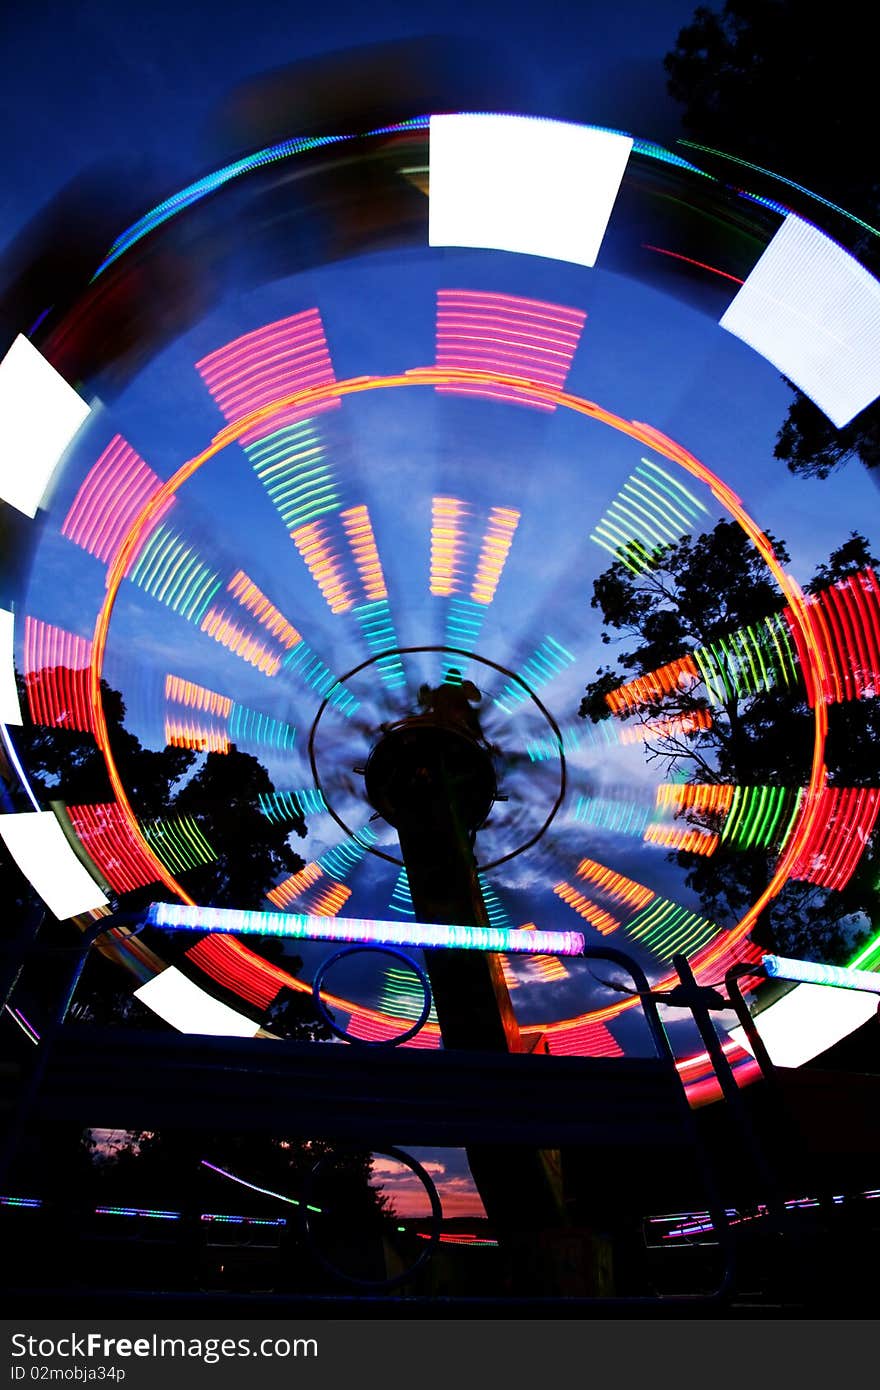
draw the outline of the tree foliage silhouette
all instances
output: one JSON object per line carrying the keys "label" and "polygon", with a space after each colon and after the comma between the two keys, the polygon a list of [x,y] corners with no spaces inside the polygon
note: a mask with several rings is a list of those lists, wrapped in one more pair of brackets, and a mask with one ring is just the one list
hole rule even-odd
{"label": "tree foliage silhouette", "polygon": [[[784,607],[766,568],[738,526],[721,520],[711,532],[681,540],[655,553],[653,565],[636,575],[619,559],[595,580],[592,606],[602,611],[604,642],[619,645],[616,666],[601,666],[587,688],[579,710],[581,717],[597,722],[612,717],[607,695],[625,682],[714,643],[716,655],[725,651],[721,641],[749,626],[760,635],[761,622]],[[718,683],[713,700],[703,681],[688,677],[643,700],[629,717],[654,726],[644,745],[647,760],[660,762],[665,776],[696,783],[797,788],[805,783],[810,764],[814,720],[803,681],[781,679],[751,687],[736,679],[733,666]],[[853,932],[877,917],[880,847],[876,830],[850,882],[839,892],[792,880],[764,913],[754,938],[788,955],[830,960],[843,958],[852,948]],[[722,922],[736,920],[767,886],[777,857],[775,849],[756,847],[734,851],[722,843],[711,857],[680,851],[669,856],[686,870],[686,882],[699,895],[704,912]],[[831,704],[826,755],[829,784],[841,786],[880,786],[880,698]],[[809,588],[816,592],[875,561],[864,538],[854,532],[818,569]],[[658,730],[655,722],[705,713],[711,709],[711,724],[690,734]],[[710,817],[689,812],[687,817],[704,828],[719,829]],[[778,557],[789,562],[784,543],[773,541]]]}
{"label": "tree foliage silhouette", "polygon": [[[664,60],[670,94],[682,107],[682,122],[691,139],[744,159],[805,186],[876,228],[880,220],[880,182],[875,161],[864,157],[864,134],[875,125],[874,44],[868,40],[865,6],[846,0],[833,11],[800,0],[730,0],[718,11],[700,5]],[[880,406],[873,403],[840,430],[806,397],[792,386],[795,396],[777,439],[775,453],[795,474],[822,478],[854,456],[871,470],[880,464]],[[880,238],[866,230],[858,232],[852,222],[833,218],[829,230],[845,242],[875,275],[880,271]],[[750,187],[761,182],[760,174],[751,173]]]}

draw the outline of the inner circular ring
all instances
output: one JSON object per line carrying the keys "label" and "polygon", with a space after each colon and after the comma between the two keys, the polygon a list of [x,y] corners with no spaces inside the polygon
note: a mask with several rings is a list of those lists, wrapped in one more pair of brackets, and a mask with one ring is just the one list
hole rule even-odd
{"label": "inner circular ring", "polygon": [[[564,800],[567,784],[562,734],[554,717],[522,677],[500,664],[462,648],[442,645],[427,645],[394,648],[375,654],[338,678],[337,684],[343,684],[371,665],[390,656],[433,652],[459,655],[487,666],[499,673],[514,680],[522,687],[548,723],[557,742],[560,760],[560,783],[559,790],[549,813],[536,833],[512,851],[491,861],[475,866],[482,872],[488,871],[510,860],[536,843],[547,831]],[[357,832],[352,829],[333,808],[324,793],[318,770],[315,752],[315,739],[320,721],[331,699],[332,690],[336,688],[332,686],[320,705],[311,727],[308,743],[309,760],[316,789],[322,793],[327,811],[335,822],[352,838],[376,856],[399,867],[404,867],[404,861],[358,839]]]}
{"label": "inner circular ring", "polygon": [[[112,753],[100,685],[110,621],[121,582],[146,529],[177,490],[208,461],[228,445],[285,408],[307,406],[363,392],[400,387],[484,384],[510,386],[539,401],[562,406],[597,420],[651,448],[704,483],[719,503],[735,518],[764,559],[789,605],[809,659],[803,670],[814,715],[814,737],[810,775],[798,821],[768,885],[736,925],[720,935],[699,963],[704,970],[745,937],[765,907],[781,890],[819,818],[826,775],[824,751],[828,727],[827,709],[822,692],[827,673],[825,658],[810,625],[803,593],[794,578],[784,571],[767,536],[749,515],[736,493],[686,449],[650,425],[627,420],[578,395],[511,374],[463,368],[416,368],[394,375],[356,377],[301,389],[247,414],[220,431],[203,451],[184,463],[143,505],[108,568],[106,593],[96,620],[89,671],[89,697],[94,731],[123,820],[156,872],[156,878],[187,904],[197,904],[153,852],[141,830],[126,793]],[[622,1011],[630,1001],[617,1001],[589,1014],[593,1020],[607,1020]]]}

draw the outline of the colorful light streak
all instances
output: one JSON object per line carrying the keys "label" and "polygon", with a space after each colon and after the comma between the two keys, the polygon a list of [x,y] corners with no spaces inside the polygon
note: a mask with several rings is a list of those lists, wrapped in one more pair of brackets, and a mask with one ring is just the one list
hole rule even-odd
{"label": "colorful light streak", "polygon": [[[81,485],[61,527],[62,534],[96,558],[108,563],[112,560],[136,517],[161,485],[161,480],[122,436],[116,434],[98,458]],[[169,499],[157,516],[157,521],[169,511],[174,499]]]}
{"label": "colorful light streak", "polygon": [[713,721],[710,710],[698,708],[689,713],[664,719],[652,720],[633,725],[625,726],[620,730],[620,744],[627,745],[643,742],[648,742],[653,739],[676,739],[693,735],[711,727]]}
{"label": "colorful light streak", "polygon": [[[780,564],[768,538],[753,521],[734,492],[693,455],[651,425],[629,421],[584,398],[534,384],[530,389],[576,412],[603,423],[665,457],[708,486],[716,500],[734,517],[761,555],[789,603],[810,654],[804,672],[808,690],[820,688],[826,676],[823,654],[812,639],[803,596],[797,584]],[[140,514],[109,569],[106,595],[96,621],[90,672],[90,695],[98,737],[114,792],[126,818],[137,832],[137,821],[130,806],[110,748],[100,684],[109,623],[125,567],[152,520],[152,513],[200,468],[244,431],[241,423],[220,432],[206,448],[182,465]],[[752,947],[746,937],[764,909],[780,892],[805,839],[812,833],[817,818],[817,794],[825,782],[824,746],[827,735],[827,712],[818,702],[814,707],[814,736],[810,775],[801,816],[767,885],[736,925],[696,955],[694,967],[707,972],[730,960],[748,958]],[[369,390],[456,384],[466,381],[492,380],[492,374],[417,368],[397,375],[353,378],[335,384],[332,393],[337,398]],[[301,391],[255,413],[255,418],[272,415],[279,405],[312,403],[331,394],[329,387]],[[160,878],[183,903],[192,901],[181,884],[161,866]],[[620,1001],[590,1015],[593,1021],[603,1021],[633,1006],[630,1001]],[[567,1021],[566,1027],[577,1027],[584,1019],[580,1017]],[[291,975],[284,982],[301,989]],[[512,385],[524,384],[511,377]]]}
{"label": "colorful light streak", "polygon": [[167,701],[178,704],[224,718],[228,718],[232,705],[232,699],[183,678],[168,674],[165,679],[165,697]]}
{"label": "colorful light streak", "polygon": [[368,510],[364,504],[344,509],[339,516],[351,549],[367,602],[372,603],[387,599],[388,595],[381,563]]}
{"label": "colorful light streak", "polygon": [[743,279],[716,267],[675,251],[642,242],[642,248],[683,262],[700,269],[705,270],[740,285],[744,283]]}
{"label": "colorful light streak", "polygon": [[668,959],[675,953],[689,954],[696,951],[719,931],[716,924],[680,905],[658,897],[633,917],[626,925],[627,935],[650,946],[651,950],[661,958]]}
{"label": "colorful light streak", "polygon": [[301,635],[249,577],[239,569],[227,585],[228,592],[249,612],[253,614],[274,638],[285,648],[293,648],[302,640]]}
{"label": "colorful light streak", "polygon": [[294,746],[296,732],[293,726],[286,722],[269,716],[261,712],[233,702],[228,725],[228,736],[232,742],[260,746],[268,746],[282,752],[289,752]]}
{"label": "colorful light streak", "polygon": [[231,619],[228,611],[212,605],[201,619],[200,629],[231,652],[269,677],[275,676],[281,668],[282,654],[273,651]]}
{"label": "colorful light streak", "polygon": [[619,687],[605,696],[606,702],[614,715],[622,715],[639,707],[662,699],[668,695],[690,690],[701,678],[692,656],[689,654],[662,667],[647,673]]}
{"label": "colorful light streak", "polygon": [[693,657],[711,699],[717,705],[724,706],[732,700],[749,697],[769,691],[779,685],[792,686],[798,682],[798,666],[789,628],[782,615],[770,615],[762,621],[740,629],[694,652]]}
{"label": "colorful light streak", "polygon": [[[437,327],[436,360],[438,367],[460,367],[512,373],[546,384],[563,387],[586,320],[586,313],[555,304],[503,294],[439,289],[437,299]],[[521,390],[497,386],[437,388],[440,392],[480,396],[525,405],[548,412],[556,409],[554,403],[537,400]]]}
{"label": "colorful light streak", "polygon": [[24,663],[25,689],[31,718],[33,723],[93,733],[93,715],[89,693],[89,670],[92,657],[91,642],[66,630],[26,616],[24,638]]}
{"label": "colorful light streak", "polygon": [[[195,365],[227,421],[237,423],[273,403],[278,396],[310,387],[332,383],[335,379],[319,310],[312,308],[247,333],[202,358]],[[338,398],[330,396],[313,408],[290,406],[271,416],[272,432],[339,404]],[[239,437],[245,446],[263,438],[267,432],[263,421],[243,431]]]}
{"label": "colorful light streak", "polygon": [[302,641],[287,654],[282,663],[284,668],[293,672],[320,695],[325,697],[348,718],[359,708],[360,702],[346,687],[342,685],[326,665],[314,652],[306,642]]}
{"label": "colorful light streak", "polygon": [[354,598],[344,573],[339,555],[333,550],[329,534],[321,523],[314,521],[299,527],[290,534],[309,571],[333,614],[346,612],[354,605]]}
{"label": "colorful light streak", "polygon": [[320,790],[313,788],[305,788],[291,791],[282,790],[259,794],[258,801],[260,811],[272,822],[278,824],[292,823],[304,816],[326,813],[327,809],[323,794]]}
{"label": "colorful light streak", "polygon": [[772,954],[764,954],[762,958],[762,964],[768,976],[772,978],[857,990],[880,994],[880,974],[871,972],[787,958]]}
{"label": "colorful light streak", "polygon": [[490,511],[486,529],[483,537],[470,596],[472,602],[488,606],[493,600],[512,545],[513,537],[519,523],[520,513],[513,508],[493,506]]}
{"label": "colorful light streak", "polygon": [[713,854],[718,846],[718,835],[702,829],[685,829],[652,823],[646,829],[644,836],[645,842],[659,845],[671,850],[706,856]]}
{"label": "colorful light streak", "polygon": [[[412,1023],[420,1016],[424,1005],[424,994],[417,976],[411,971],[389,967],[384,973],[378,1008],[391,1017]],[[432,1001],[429,1019],[437,1024],[436,1009]]]}
{"label": "colorful light streak", "polygon": [[164,723],[164,735],[166,746],[188,748],[193,750],[227,754],[229,750],[229,739],[226,729],[203,723],[199,721],[166,715]]}
{"label": "colorful light streak", "polygon": [[259,441],[245,446],[245,452],[256,474],[290,534],[300,526],[339,509],[340,503],[332,468],[326,460],[324,446],[317,428],[310,418],[275,431]]}
{"label": "colorful light streak", "polygon": [[411,919],[415,919],[415,911],[413,903],[406,870],[404,866],[400,870],[394,885],[389,903],[389,910],[399,916]]}
{"label": "colorful light streak", "polygon": [[180,904],[154,903],[148,908],[147,921],[165,930],[266,935],[297,939],[361,942],[368,944],[438,947],[533,954],[576,955],[583,952],[585,938],[578,932],[535,931],[439,924],[385,922],[345,918],[329,919],[307,914],[273,913]]}
{"label": "colorful light streak", "polygon": [[[382,600],[355,607],[352,613],[364,635],[368,648],[375,653],[391,652],[400,645],[391,617],[387,600]],[[392,688],[398,689],[406,685],[406,677],[399,655],[378,656],[376,665],[384,682]]]}
{"label": "colorful light streak", "polygon": [[215,861],[218,856],[192,817],[176,817],[169,819],[158,818],[142,824],[141,828],[148,843],[154,852],[171,872],[182,872]]}
{"label": "colorful light streak", "polygon": [[[126,546],[126,560],[125,571],[132,582],[187,620],[200,624],[222,583],[220,576],[200,560],[193,547],[178,534],[160,523],[151,531],[135,559]],[[139,513],[155,508],[158,515],[167,500],[163,487]]]}
{"label": "colorful light streak", "polygon": [[[822,696],[827,703],[876,697],[880,692],[880,587],[873,569],[867,568],[808,598],[806,608],[813,641],[823,653],[826,676],[821,688]],[[810,660],[804,638],[790,610],[786,609],[784,614],[802,665]],[[811,702],[815,702],[816,692],[811,691]]]}
{"label": "colorful light streak", "polygon": [[450,596],[458,590],[463,554],[466,545],[463,522],[470,513],[464,502],[454,498],[434,496],[432,500],[432,521],[430,551],[430,593],[440,596]]}
{"label": "colorful light streak", "polygon": [[316,1212],[321,1212],[323,1208],[306,1204],[296,1199],[271,1189],[254,1184],[206,1160],[201,1160],[199,1165],[230,1181],[262,1195],[270,1197],[293,1206],[307,1205],[307,1209]]}
{"label": "colorful light streak", "polygon": [[618,801],[611,798],[579,796],[573,810],[573,819],[613,833],[642,838],[652,813],[649,808],[628,802]]}
{"label": "colorful light streak", "polygon": [[791,869],[791,876],[824,887],[842,889],[850,880],[874,830],[880,810],[880,789],[828,787],[815,798],[817,814],[810,834],[804,838],[799,855]]}
{"label": "colorful light streak", "polygon": [[638,910],[646,905],[656,896],[652,890],[588,858],[584,858],[579,863],[576,871],[578,877],[593,884],[614,901]]}
{"label": "colorful light streak", "polygon": [[[574,663],[576,657],[552,636],[548,635],[521,665],[517,672],[533,691],[543,688]],[[513,709],[529,697],[526,688],[517,682],[506,682],[500,695],[494,698],[493,704],[506,713],[512,713]]]}
{"label": "colorful light streak", "polygon": [[133,837],[117,803],[109,803],[67,807],[67,812],[78,838],[106,880],[116,892],[127,892],[155,881],[157,877],[153,857],[144,855],[139,840]]}
{"label": "colorful light streak", "polygon": [[692,530],[701,513],[708,515],[708,509],[681,483],[657,463],[643,458],[604,513],[590,538],[636,574],[653,566],[662,551]]}
{"label": "colorful light streak", "polygon": [[620,922],[609,913],[602,909],[567,882],[561,881],[553,885],[553,892],[574,911],[603,935],[607,935],[619,928]]}
{"label": "colorful light streak", "polygon": [[801,806],[802,794],[800,789],[790,790],[785,788],[768,786],[737,787],[733,789],[731,808],[720,834],[721,842],[734,849],[765,848],[781,848],[787,840]]}
{"label": "colorful light streak", "polygon": [[572,1026],[559,1029],[547,1037],[549,1049],[552,1055],[568,1055],[618,1057],[623,1055],[623,1049],[615,1039],[604,1022],[579,1020]]}

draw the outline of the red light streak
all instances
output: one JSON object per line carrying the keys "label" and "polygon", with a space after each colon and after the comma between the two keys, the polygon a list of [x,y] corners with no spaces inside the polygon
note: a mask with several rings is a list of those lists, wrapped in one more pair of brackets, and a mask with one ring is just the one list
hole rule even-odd
{"label": "red light streak", "polygon": [[156,874],[152,859],[144,855],[136,839],[132,836],[117,804],[113,802],[104,804],[69,806],[67,810],[76,834],[89,854],[115,892],[126,892],[155,881]]}
{"label": "red light streak", "polygon": [[[807,599],[806,608],[812,642],[818,647],[824,660],[825,676],[820,686],[824,701],[830,703],[873,697],[880,693],[880,586],[873,570],[868,568]],[[801,667],[809,667],[808,643],[789,608],[783,612],[792,631]],[[815,706],[815,690],[808,684],[810,703]]]}
{"label": "red light streak", "polygon": [[849,881],[874,829],[880,809],[880,788],[843,788],[833,787],[824,789],[818,796],[819,812],[812,834],[804,843],[799,857],[791,871],[791,876],[823,887],[842,889]]}
{"label": "red light streak", "polygon": [[681,253],[651,245],[642,243],[643,248],[687,263],[695,267],[706,270],[714,274],[727,279],[739,285],[744,285],[744,280],[718,268],[694,259]]}
{"label": "red light streak", "polygon": [[26,616],[24,642],[24,671],[26,692],[30,714],[34,723],[92,733],[94,728],[93,713],[89,696],[89,670],[92,657],[92,642],[66,630]]}

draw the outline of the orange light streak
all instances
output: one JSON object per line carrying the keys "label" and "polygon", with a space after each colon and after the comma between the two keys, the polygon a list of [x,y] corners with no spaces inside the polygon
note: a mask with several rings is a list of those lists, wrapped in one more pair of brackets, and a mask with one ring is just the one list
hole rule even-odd
{"label": "orange light streak", "polygon": [[253,614],[269,633],[289,649],[294,647],[302,640],[301,635],[243,571],[239,570],[232,578],[227,586],[228,590],[244,608]]}
{"label": "orange light streak", "polygon": [[430,568],[430,593],[440,596],[449,596],[458,591],[461,560],[465,543],[461,522],[468,512],[465,504],[457,499],[448,497],[433,497],[432,503],[431,557]]}
{"label": "orange light streak", "polygon": [[364,504],[341,511],[341,520],[350,544],[367,600],[372,602],[387,598],[387,590],[368,510]]}
{"label": "orange light streak", "polygon": [[692,656],[689,654],[643,675],[607,694],[606,701],[613,713],[620,715],[639,706],[689,687],[700,680],[700,675]]}
{"label": "orange light streak", "polygon": [[616,901],[639,910],[654,898],[655,894],[652,890],[588,858],[584,858],[579,863],[576,871],[579,877],[595,884],[598,888]]}
{"label": "orange light streak", "polygon": [[492,507],[483,541],[470,597],[474,601],[488,606],[492,601],[512,544],[513,537],[520,519],[520,513],[514,508]]}
{"label": "orange light streak", "polygon": [[698,709],[691,713],[662,720],[650,721],[640,724],[622,728],[620,732],[620,743],[626,745],[649,741],[653,738],[676,737],[691,734],[710,727],[712,723],[712,716],[710,710]]}
{"label": "orange light streak", "polygon": [[165,696],[166,700],[225,718],[229,715],[233,704],[232,699],[182,678],[167,673],[165,681]]}
{"label": "orange light streak", "polygon": [[268,676],[274,676],[281,668],[281,659],[230,619],[225,611],[212,606],[205,615],[200,625],[202,631],[241,658]]}
{"label": "orange light streak", "polygon": [[165,741],[167,746],[186,748],[223,754],[227,754],[229,750],[229,739],[225,731],[208,728],[195,722],[166,717],[164,725]]}
{"label": "orange light streak", "polygon": [[323,871],[316,862],[311,862],[268,892],[266,896],[275,906],[282,908],[287,907],[298,898],[310,887],[323,877]]}
{"label": "orange light streak", "polygon": [[715,834],[693,829],[687,830],[653,824],[646,828],[643,839],[647,842],[658,844],[667,848],[707,856],[713,854],[717,846],[719,837]]}
{"label": "orange light streak", "polygon": [[347,587],[337,556],[332,552],[325,530],[319,522],[310,522],[298,528],[291,533],[292,538],[333,614],[344,612],[352,607],[354,599]]}
{"label": "orange light streak", "polygon": [[620,922],[615,918],[592,902],[571,885],[563,880],[553,886],[553,892],[579,915],[605,936],[620,927]]}

